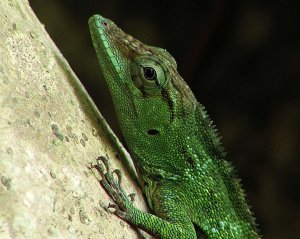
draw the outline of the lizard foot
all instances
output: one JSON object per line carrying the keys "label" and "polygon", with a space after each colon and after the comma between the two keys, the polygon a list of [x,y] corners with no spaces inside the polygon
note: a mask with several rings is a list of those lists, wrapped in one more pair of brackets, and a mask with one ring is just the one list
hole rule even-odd
{"label": "lizard foot", "polygon": [[109,193],[116,203],[117,204],[109,204],[108,208],[113,208],[114,210],[114,214],[122,218],[124,218],[129,209],[133,206],[132,202],[134,199],[133,194],[129,194],[130,200],[127,196],[121,185],[122,180],[122,176],[121,171],[117,169],[112,171],[111,166],[107,158],[100,156],[97,160],[97,165],[92,166],[100,173],[100,174],[102,178],[100,181],[100,183],[105,190]]}

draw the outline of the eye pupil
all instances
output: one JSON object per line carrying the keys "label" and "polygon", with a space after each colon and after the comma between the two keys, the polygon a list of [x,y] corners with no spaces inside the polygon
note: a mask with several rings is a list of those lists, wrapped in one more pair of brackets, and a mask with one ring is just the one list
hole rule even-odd
{"label": "eye pupil", "polygon": [[148,80],[154,80],[156,77],[156,73],[155,69],[154,69],[151,67],[147,67],[143,68],[145,78]]}

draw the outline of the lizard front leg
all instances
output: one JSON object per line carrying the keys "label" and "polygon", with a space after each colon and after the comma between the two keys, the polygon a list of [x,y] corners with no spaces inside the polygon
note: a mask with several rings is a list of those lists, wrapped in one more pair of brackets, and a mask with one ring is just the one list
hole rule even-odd
{"label": "lizard front leg", "polygon": [[[168,212],[170,207],[174,207],[175,204],[172,200],[163,202],[159,200],[155,200],[153,202],[160,201],[160,204],[155,206],[163,216],[163,218],[141,211],[134,206],[132,202],[126,194],[121,185],[122,177],[120,170],[111,170],[111,166],[108,160],[104,157],[98,157],[98,164],[94,166],[100,174],[102,178],[100,181],[101,184],[114,200],[116,204],[109,204],[108,208],[113,208],[115,209],[113,213],[122,219],[158,238],[167,239],[171,238],[174,239],[196,239],[196,234],[193,225],[188,217],[183,210],[180,210],[180,207],[176,208],[174,215],[172,214],[165,214],[162,212]],[[114,174],[118,177],[116,181]]]}

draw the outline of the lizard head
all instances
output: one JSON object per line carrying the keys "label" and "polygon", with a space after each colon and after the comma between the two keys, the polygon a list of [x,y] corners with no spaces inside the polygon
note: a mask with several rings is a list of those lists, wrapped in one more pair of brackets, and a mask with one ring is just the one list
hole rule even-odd
{"label": "lizard head", "polygon": [[[93,43],[96,50],[98,59],[113,100],[117,117],[122,131],[126,141],[135,141],[139,138],[152,137],[162,134],[166,135],[171,132],[171,125],[179,118],[187,117],[196,107],[197,102],[193,94],[187,85],[178,73],[176,63],[173,57],[165,50],[160,48],[149,46],[132,37],[124,32],[111,21],[99,15],[96,15],[90,18],[89,23]],[[183,126],[177,123],[178,127]]]}

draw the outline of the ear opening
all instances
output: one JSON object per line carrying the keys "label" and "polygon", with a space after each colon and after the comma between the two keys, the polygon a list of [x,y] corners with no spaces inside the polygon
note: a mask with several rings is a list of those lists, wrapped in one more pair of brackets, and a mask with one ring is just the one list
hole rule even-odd
{"label": "ear opening", "polygon": [[158,130],[154,129],[149,129],[147,132],[147,134],[152,135],[156,135],[160,133]]}

